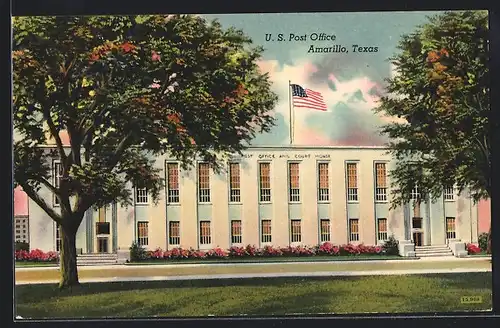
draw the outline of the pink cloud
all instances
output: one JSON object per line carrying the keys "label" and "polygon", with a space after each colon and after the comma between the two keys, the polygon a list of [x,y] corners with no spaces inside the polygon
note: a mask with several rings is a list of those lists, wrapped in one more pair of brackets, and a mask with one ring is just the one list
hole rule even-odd
{"label": "pink cloud", "polygon": [[[380,96],[383,87],[366,76],[355,77],[349,80],[340,81],[332,70],[327,79],[320,81],[311,78],[318,70],[317,66],[309,60],[297,61],[290,65],[280,65],[277,60],[261,60],[258,64],[262,72],[268,73],[273,86],[273,91],[278,94],[279,100],[274,112],[283,114],[286,122],[289,122],[289,95],[288,82],[300,85],[321,93],[326,104],[332,111],[335,105],[342,103],[347,105],[349,113],[345,113],[357,122],[356,127],[346,127],[343,113],[338,114],[343,116],[338,121],[334,115],[307,109],[295,110],[295,142],[299,144],[322,145],[382,145],[383,141],[374,128],[390,122],[404,122],[404,120],[386,116],[384,113],[374,113],[373,109],[379,105]],[[320,131],[314,130],[311,126],[307,126],[307,122],[311,122],[310,118],[321,119],[320,115],[324,115],[325,119],[331,121],[325,123]],[[335,89],[330,88],[329,82],[334,83]],[[356,97],[360,92],[361,98]]]}
{"label": "pink cloud", "polygon": [[335,142],[323,134],[315,130],[310,129],[306,128],[302,128],[294,133],[294,143],[304,145],[322,145],[326,146],[331,145],[335,145]]}

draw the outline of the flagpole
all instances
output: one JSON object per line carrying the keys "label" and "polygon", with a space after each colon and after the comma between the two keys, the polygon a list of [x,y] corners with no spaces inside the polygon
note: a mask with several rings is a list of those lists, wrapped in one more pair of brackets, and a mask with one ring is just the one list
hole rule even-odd
{"label": "flagpole", "polygon": [[293,143],[293,137],[292,118],[292,102],[291,85],[291,81],[289,80],[288,90],[289,100],[289,126],[290,142],[291,146]]}

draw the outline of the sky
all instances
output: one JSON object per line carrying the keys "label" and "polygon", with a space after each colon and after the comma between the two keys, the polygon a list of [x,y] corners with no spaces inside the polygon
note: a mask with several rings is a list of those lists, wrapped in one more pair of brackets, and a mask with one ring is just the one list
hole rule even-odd
{"label": "sky", "polygon": [[[388,140],[380,134],[380,126],[392,119],[373,113],[380,95],[384,94],[384,79],[393,76],[394,70],[388,59],[398,51],[396,47],[402,35],[414,32],[418,26],[427,22],[429,16],[439,14],[439,12],[373,12],[369,13],[291,13],[202,15],[209,19],[217,19],[224,28],[232,27],[243,30],[245,34],[252,38],[253,44],[263,46],[265,50],[259,64],[262,71],[268,73],[273,84],[272,89],[280,98],[273,114],[276,119],[276,126],[268,133],[260,134],[253,140],[252,145],[290,145],[290,124],[288,86],[290,82],[321,93],[329,110],[323,111],[294,107],[294,145],[382,146]],[[315,47],[345,46],[348,53],[307,53],[311,45]],[[312,41],[313,33],[337,36],[335,41]],[[353,45],[379,47],[377,52],[353,52]],[[278,33],[282,33],[287,41],[266,41],[266,34],[270,34],[276,40]],[[290,33],[299,37],[306,35],[307,41],[289,41]]]}

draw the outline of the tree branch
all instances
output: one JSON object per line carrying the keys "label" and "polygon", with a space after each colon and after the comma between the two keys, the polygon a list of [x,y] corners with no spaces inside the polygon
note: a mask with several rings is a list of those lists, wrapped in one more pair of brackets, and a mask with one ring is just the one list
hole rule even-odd
{"label": "tree branch", "polygon": [[25,183],[20,183],[21,186],[24,192],[40,207],[57,223],[60,225],[62,224],[62,220],[60,216],[49,206],[47,204],[38,194],[32,187]]}
{"label": "tree branch", "polygon": [[27,177],[32,179],[33,180],[41,182],[44,185],[53,193],[59,196],[59,192],[58,191],[49,181],[44,178],[40,176],[29,175]]}
{"label": "tree branch", "polygon": [[113,167],[118,163],[119,159],[125,150],[131,137],[133,133],[131,129],[127,134],[120,142],[116,149],[115,150],[111,158],[109,163],[111,167]]}
{"label": "tree branch", "polygon": [[51,134],[54,138],[56,142],[57,147],[61,161],[66,162],[66,156],[62,142],[62,141],[59,135],[59,132],[56,127],[50,116],[50,109],[46,106],[44,110],[44,115],[50,130]]}

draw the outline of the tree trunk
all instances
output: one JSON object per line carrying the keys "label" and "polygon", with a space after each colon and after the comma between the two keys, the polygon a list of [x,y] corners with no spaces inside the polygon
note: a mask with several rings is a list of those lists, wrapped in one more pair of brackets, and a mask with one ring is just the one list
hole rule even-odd
{"label": "tree trunk", "polygon": [[491,254],[492,251],[491,246],[491,224],[490,222],[490,226],[488,234],[487,243],[487,251],[486,249],[487,254]]}
{"label": "tree trunk", "polygon": [[61,226],[61,238],[60,261],[60,272],[61,274],[59,288],[68,288],[79,285],[79,281],[77,267],[76,240],[76,235],[77,229],[72,229],[67,225],[63,225],[65,226]]}

